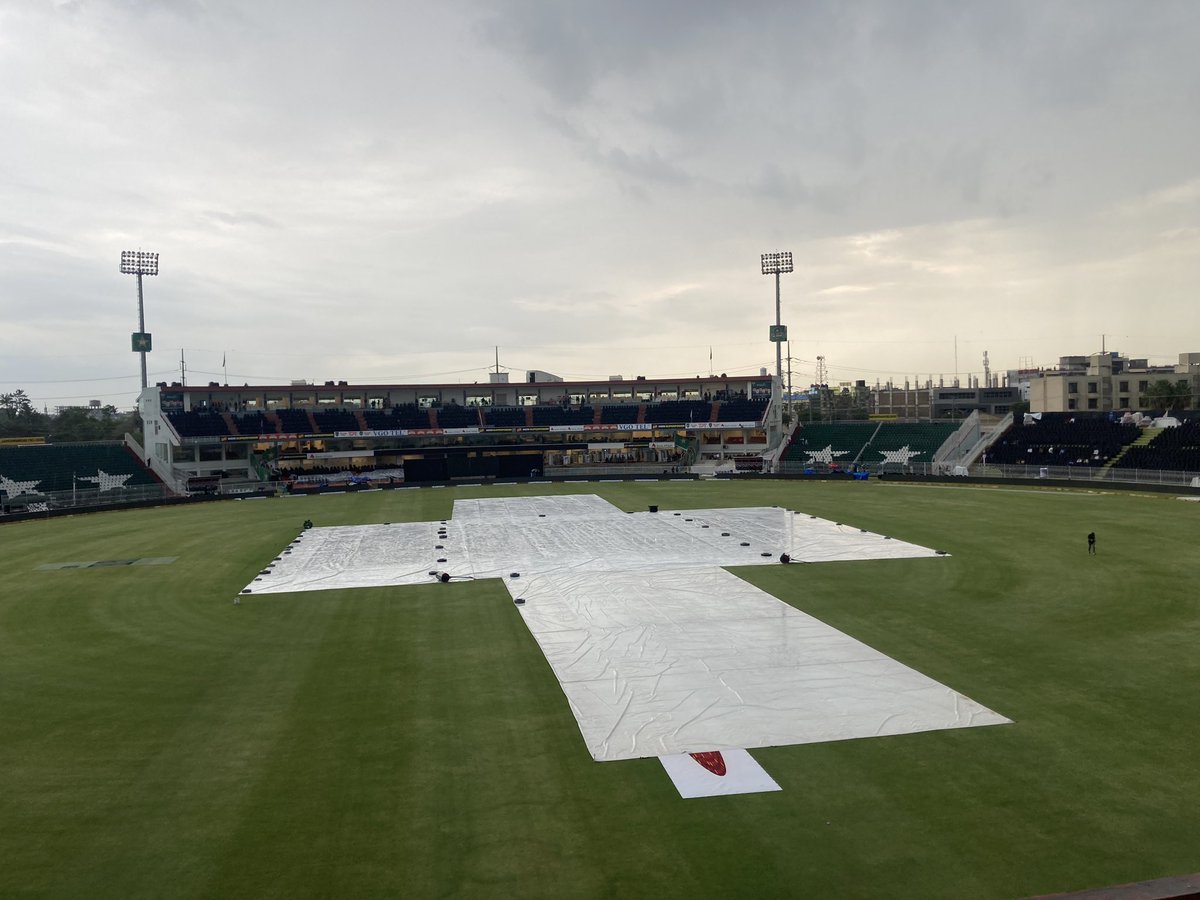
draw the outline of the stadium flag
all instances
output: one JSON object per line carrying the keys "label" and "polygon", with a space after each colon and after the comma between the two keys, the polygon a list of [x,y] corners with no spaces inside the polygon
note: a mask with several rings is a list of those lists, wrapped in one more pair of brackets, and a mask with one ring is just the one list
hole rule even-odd
{"label": "stadium flag", "polygon": [[727,749],[720,751],[711,751],[659,756],[660,761],[683,798],[689,798],[778,791],[780,787],[744,749]]}

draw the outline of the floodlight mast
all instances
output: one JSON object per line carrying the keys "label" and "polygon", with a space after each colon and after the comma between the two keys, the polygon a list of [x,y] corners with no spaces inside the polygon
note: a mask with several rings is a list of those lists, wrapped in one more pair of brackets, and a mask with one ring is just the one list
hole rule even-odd
{"label": "floodlight mast", "polygon": [[762,274],[767,275],[771,274],[775,275],[776,299],[776,332],[775,336],[777,367],[777,378],[782,388],[782,335],[780,285],[780,274],[793,272],[793,260],[791,251],[777,252],[761,254],[761,262]]}
{"label": "floodlight mast", "polygon": [[140,354],[141,378],[141,388],[148,388],[146,352],[150,349],[150,336],[145,332],[142,275],[156,276],[158,272],[158,252],[145,252],[140,251],[121,251],[120,271],[124,274],[132,274],[136,276],[138,297],[138,331],[133,338],[133,349]]}

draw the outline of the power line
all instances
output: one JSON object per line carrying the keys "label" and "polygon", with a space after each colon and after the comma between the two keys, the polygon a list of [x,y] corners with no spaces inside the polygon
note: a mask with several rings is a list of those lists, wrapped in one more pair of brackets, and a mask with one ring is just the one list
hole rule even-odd
{"label": "power line", "polygon": [[[0,379],[0,384],[6,385],[11,384],[21,385],[30,384],[77,384],[107,381],[115,381],[133,379],[137,379],[139,375],[110,376],[93,378],[77,378],[50,380],[26,380],[22,379],[10,380]],[[148,374],[159,375],[169,374],[175,370],[164,370]]]}

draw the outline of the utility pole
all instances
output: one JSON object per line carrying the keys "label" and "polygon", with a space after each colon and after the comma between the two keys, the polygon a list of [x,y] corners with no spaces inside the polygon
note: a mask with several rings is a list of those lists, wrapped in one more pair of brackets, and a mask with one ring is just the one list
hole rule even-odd
{"label": "utility pole", "polygon": [[788,356],[787,360],[788,364],[787,373],[787,389],[788,395],[787,408],[789,415],[789,424],[794,424],[794,402],[792,384],[792,360],[790,348],[790,341],[788,341]]}
{"label": "utility pole", "polygon": [[818,355],[815,376],[822,414],[823,420],[827,402],[828,391],[827,384],[828,374],[824,355]]}

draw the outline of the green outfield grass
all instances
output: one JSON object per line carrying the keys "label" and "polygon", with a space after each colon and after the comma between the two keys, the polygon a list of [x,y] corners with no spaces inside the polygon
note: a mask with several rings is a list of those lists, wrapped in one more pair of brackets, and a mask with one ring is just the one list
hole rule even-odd
{"label": "green outfield grass", "polygon": [[[1195,566],[1200,506],[1162,495],[890,484],[757,481],[462,488],[217,503],[0,525],[0,896],[121,897],[641,897],[1016,897],[1200,871],[1200,718],[1200,609]],[[746,568],[737,574],[784,600],[1011,718],[1014,725],[752,751],[783,792],[684,801],[656,760],[592,763],[554,675],[499,581],[249,597],[236,608],[230,601],[312,518],[318,526],[447,518],[454,498],[593,492],[626,509],[781,505],[951,552],[950,558]],[[36,572],[43,563],[170,556],[171,565]],[[1100,536],[1096,558],[1085,551],[1088,531]]]}

